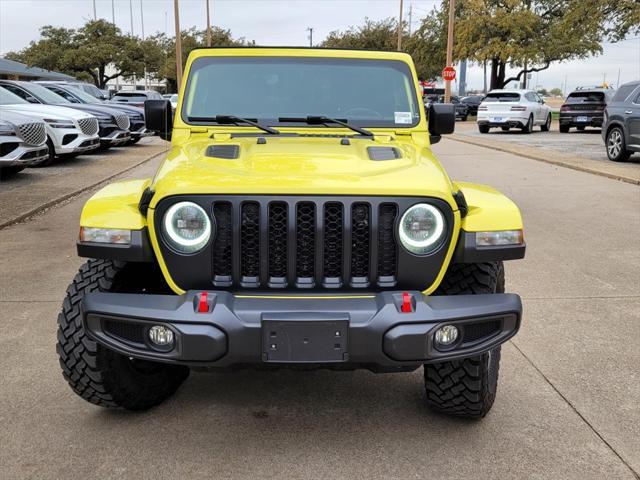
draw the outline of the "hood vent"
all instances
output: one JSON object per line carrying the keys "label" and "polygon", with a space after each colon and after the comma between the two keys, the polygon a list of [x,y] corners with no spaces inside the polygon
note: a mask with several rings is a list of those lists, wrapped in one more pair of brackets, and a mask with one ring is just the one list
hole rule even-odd
{"label": "hood vent", "polygon": [[395,147],[368,147],[367,149],[370,160],[378,161],[393,160],[402,158],[402,155],[399,149]]}
{"label": "hood vent", "polygon": [[239,145],[209,145],[206,150],[205,155],[209,157],[225,159],[237,159],[239,156]]}

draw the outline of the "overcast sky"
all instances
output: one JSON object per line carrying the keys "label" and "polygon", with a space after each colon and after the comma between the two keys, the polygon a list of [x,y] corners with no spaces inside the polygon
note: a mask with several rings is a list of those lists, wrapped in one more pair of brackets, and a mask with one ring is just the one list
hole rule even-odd
{"label": "overcast sky", "polygon": [[[399,15],[399,0],[211,0],[213,24],[232,31],[234,36],[254,40],[260,45],[309,45],[307,27],[313,27],[313,43],[319,42],[331,31],[362,23],[366,17],[376,20]],[[47,24],[69,27],[78,27],[93,16],[93,0],[0,0],[0,53],[20,49],[39,37],[39,28]],[[605,44],[603,55],[593,58],[553,65],[550,69],[533,75],[531,85],[541,85],[547,88],[562,87],[566,76],[569,90],[578,85],[594,85],[602,82],[604,76],[609,83],[616,84],[620,73],[620,83],[640,78],[640,37],[635,37],[614,45]],[[133,7],[133,30],[135,35],[141,35],[141,0],[95,0],[98,17],[112,20],[112,2],[115,7],[115,22],[124,32],[131,32],[130,2]],[[144,33],[148,35],[157,31],[173,33],[173,0],[142,0],[144,20]],[[183,29],[193,26],[204,29],[206,25],[205,0],[180,0],[180,18]],[[404,0],[406,19],[411,6],[413,29],[418,26],[420,17],[425,15],[440,0]],[[471,67],[468,72],[468,88],[483,88],[482,68]]]}

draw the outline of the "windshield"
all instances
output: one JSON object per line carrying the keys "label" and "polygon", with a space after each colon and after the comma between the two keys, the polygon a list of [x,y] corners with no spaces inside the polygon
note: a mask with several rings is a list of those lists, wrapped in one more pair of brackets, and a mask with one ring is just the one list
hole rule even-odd
{"label": "windshield", "polygon": [[566,103],[600,103],[604,102],[605,96],[603,92],[580,92],[576,93],[572,93],[567,97]]}
{"label": "windshield", "polygon": [[[420,117],[418,99],[408,64],[400,61],[356,59],[302,58],[275,57],[210,57],[197,59],[192,65],[182,109],[183,120],[188,123],[196,123],[188,118],[210,118],[219,115],[231,115],[256,120],[265,125],[279,125],[292,123],[277,120],[284,117],[299,118],[310,116],[323,116],[344,120],[357,126],[408,127],[417,124]],[[215,123],[202,120],[197,123]]]}
{"label": "windshield", "polygon": [[483,102],[518,102],[520,99],[520,94],[512,92],[501,92],[497,93],[490,93],[484,98]]}
{"label": "windshield", "polygon": [[74,85],[70,85],[68,89],[72,89],[71,92],[74,96],[78,98],[85,103],[100,104],[105,103],[93,96],[87,93],[79,87]]}
{"label": "windshield", "polygon": [[2,87],[0,85],[0,105],[26,104],[30,103],[23,99]]}
{"label": "windshield", "polygon": [[63,97],[40,85],[32,83],[25,84],[20,85],[31,94],[39,99],[46,104],[71,104],[68,100]]}

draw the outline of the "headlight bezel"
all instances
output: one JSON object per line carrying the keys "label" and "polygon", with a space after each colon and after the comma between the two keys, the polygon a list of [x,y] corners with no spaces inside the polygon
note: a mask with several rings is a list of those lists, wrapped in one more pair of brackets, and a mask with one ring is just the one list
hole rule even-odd
{"label": "headlight bezel", "polygon": [[[194,255],[200,253],[210,242],[215,235],[215,225],[214,221],[203,207],[196,203],[191,201],[181,201],[172,205],[165,211],[161,221],[160,231],[165,244],[174,252],[181,255]],[[193,239],[186,239],[177,234],[173,227],[172,221],[179,209],[189,207],[195,208],[200,213],[205,220],[205,227],[202,233]]]}
{"label": "headlight bezel", "polygon": [[[430,203],[424,202],[420,202],[410,206],[404,211],[400,217],[396,231],[399,243],[406,252],[411,255],[417,257],[427,257],[439,251],[446,242],[450,226],[448,224],[446,214],[438,207]],[[425,209],[432,214],[436,222],[436,226],[434,234],[430,236],[427,241],[420,242],[410,238],[404,228],[406,218],[411,212],[421,208]]]}

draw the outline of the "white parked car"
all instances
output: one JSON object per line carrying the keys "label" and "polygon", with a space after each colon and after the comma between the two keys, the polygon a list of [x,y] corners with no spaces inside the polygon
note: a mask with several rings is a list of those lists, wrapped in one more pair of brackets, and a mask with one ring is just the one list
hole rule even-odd
{"label": "white parked car", "polygon": [[46,131],[44,122],[36,118],[30,117],[9,111],[0,110],[0,178],[17,173],[33,163],[44,160],[48,157],[48,149],[46,143]]}
{"label": "white parked car", "polygon": [[32,166],[43,166],[52,162],[56,155],[74,155],[93,150],[99,147],[100,141],[98,134],[98,120],[93,116],[84,112],[65,107],[30,103],[5,89],[0,86],[0,111],[15,112],[34,117],[44,122],[47,136],[48,155],[46,159],[33,164]]}
{"label": "white parked car", "polygon": [[529,90],[493,90],[486,95],[478,109],[477,122],[480,133],[488,133],[491,127],[500,127],[504,132],[512,128],[518,128],[527,133],[532,133],[534,125],[540,126],[542,131],[549,131],[552,118],[551,109],[536,92]]}

